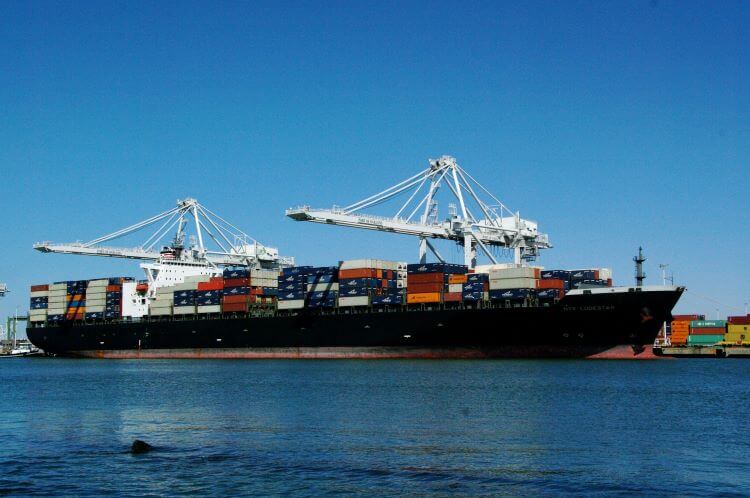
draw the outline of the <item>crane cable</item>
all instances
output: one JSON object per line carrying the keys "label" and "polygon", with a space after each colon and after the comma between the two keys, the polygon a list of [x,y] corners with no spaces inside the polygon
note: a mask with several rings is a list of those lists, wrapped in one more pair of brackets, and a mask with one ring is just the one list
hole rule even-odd
{"label": "crane cable", "polygon": [[[728,305],[710,297],[697,293],[693,291],[690,291],[690,295],[693,295],[699,298],[712,302],[721,306],[728,309],[735,310],[741,310],[742,308],[732,305]],[[688,292],[688,288],[685,291],[686,295]]]}

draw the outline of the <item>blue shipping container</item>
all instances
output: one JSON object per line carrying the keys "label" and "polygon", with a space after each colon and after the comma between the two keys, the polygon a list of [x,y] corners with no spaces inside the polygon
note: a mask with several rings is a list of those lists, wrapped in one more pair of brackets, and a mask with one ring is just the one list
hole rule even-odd
{"label": "blue shipping container", "polygon": [[403,295],[399,294],[390,294],[386,295],[377,295],[372,297],[372,306],[395,305],[399,305],[403,304]]}
{"label": "blue shipping container", "polygon": [[85,313],[85,319],[89,320],[100,319],[104,318],[104,313],[100,312],[96,312],[88,313],[89,312]]}
{"label": "blue shipping container", "polygon": [[472,274],[468,274],[467,277],[467,283],[482,283],[489,282],[489,275],[484,273],[476,273]]}
{"label": "blue shipping container", "polygon": [[560,293],[559,289],[542,289],[537,291],[537,297],[540,299],[554,299],[560,297]]}
{"label": "blue shipping container", "polygon": [[274,296],[278,295],[278,288],[272,287],[262,287],[262,292],[264,296]]}
{"label": "blue shipping container", "polygon": [[462,297],[463,301],[474,302],[480,301],[483,300],[483,291],[467,291],[469,292],[464,292],[462,293]]}
{"label": "blue shipping container", "polygon": [[277,295],[279,300],[295,300],[304,299],[305,295],[305,291],[293,291],[289,292],[281,292]]}
{"label": "blue shipping container", "polygon": [[526,298],[532,295],[533,289],[526,289],[520,288],[518,289],[508,289],[490,290],[489,294],[490,300],[521,300]]}
{"label": "blue shipping container", "polygon": [[339,292],[340,297],[352,297],[365,296],[369,295],[370,289],[365,287],[352,287],[346,286],[348,287],[340,287]]}
{"label": "blue shipping container", "polygon": [[226,268],[223,272],[223,279],[229,279],[248,278],[250,274],[248,268]]}
{"label": "blue shipping container", "polygon": [[471,283],[467,283],[463,284],[462,292],[483,292],[484,290],[484,285],[486,285],[482,282],[469,282]]}

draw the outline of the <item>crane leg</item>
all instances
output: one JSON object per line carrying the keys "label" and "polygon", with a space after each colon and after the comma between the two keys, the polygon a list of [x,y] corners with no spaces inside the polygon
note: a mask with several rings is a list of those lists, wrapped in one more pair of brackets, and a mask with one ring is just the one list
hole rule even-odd
{"label": "crane leg", "polygon": [[427,242],[426,238],[422,237],[420,238],[419,253],[419,260],[420,264],[423,264],[427,262],[426,258],[427,252]]}
{"label": "crane leg", "polygon": [[464,251],[465,265],[473,269],[476,265],[477,254],[476,247],[476,242],[474,238],[471,234],[465,234],[464,237]]}

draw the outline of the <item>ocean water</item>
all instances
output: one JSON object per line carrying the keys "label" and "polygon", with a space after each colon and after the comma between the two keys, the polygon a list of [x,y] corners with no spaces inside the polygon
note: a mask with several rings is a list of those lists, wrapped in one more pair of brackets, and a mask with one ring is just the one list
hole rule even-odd
{"label": "ocean water", "polygon": [[[110,494],[133,495],[362,494],[560,495],[603,494],[690,495],[750,493],[750,360],[608,361],[434,361],[264,360],[260,361],[3,359],[0,364],[0,494],[85,496]],[[129,446],[136,437],[151,443],[155,451],[139,455],[128,454]]]}

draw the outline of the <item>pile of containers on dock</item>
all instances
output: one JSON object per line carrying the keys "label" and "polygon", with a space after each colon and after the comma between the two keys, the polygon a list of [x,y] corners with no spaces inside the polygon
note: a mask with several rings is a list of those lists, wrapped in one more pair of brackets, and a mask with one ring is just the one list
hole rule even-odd
{"label": "pile of containers on dock", "polygon": [[689,334],[687,338],[687,346],[711,346],[723,341],[726,331],[727,322],[724,320],[692,320],[690,323]]}
{"label": "pile of containers on dock", "polygon": [[678,345],[676,346],[686,345],[690,334],[690,325],[692,321],[704,320],[706,316],[694,314],[692,315],[674,315],[669,329],[670,341],[672,345]]}
{"label": "pile of containers on dock", "polygon": [[733,344],[734,345],[750,345],[750,314],[746,316],[729,316],[727,322],[727,331],[725,335],[724,342]]}

